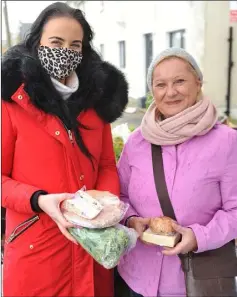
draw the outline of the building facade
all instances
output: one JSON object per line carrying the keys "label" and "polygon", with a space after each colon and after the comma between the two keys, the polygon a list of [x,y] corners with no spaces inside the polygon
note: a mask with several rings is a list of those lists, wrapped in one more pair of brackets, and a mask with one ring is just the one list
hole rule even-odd
{"label": "building facade", "polygon": [[[112,63],[124,72],[128,80],[130,88],[129,94],[133,99],[142,97],[147,94],[146,77],[147,69],[153,57],[165,48],[173,46],[185,48],[196,58],[204,74],[204,93],[211,98],[221,112],[226,112],[226,100],[228,79],[229,27],[233,26],[233,42],[232,59],[234,63],[232,69],[230,97],[231,101],[231,111],[237,118],[237,23],[230,23],[230,8],[229,1],[108,1],[76,1],[76,3],[84,12],[95,33],[94,46],[104,59]],[[69,1],[74,5],[75,1]]]}
{"label": "building facade", "polygon": [[32,24],[33,23],[26,23],[20,22],[19,33],[19,34],[18,38],[20,42],[23,41],[30,32],[30,31]]}

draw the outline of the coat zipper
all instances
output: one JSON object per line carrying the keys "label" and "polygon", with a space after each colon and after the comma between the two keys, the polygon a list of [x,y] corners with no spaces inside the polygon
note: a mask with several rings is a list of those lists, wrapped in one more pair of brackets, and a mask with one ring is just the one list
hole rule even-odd
{"label": "coat zipper", "polygon": [[73,144],[71,145],[74,145],[74,141],[72,131],[67,129],[68,134],[70,142]]}
{"label": "coat zipper", "polygon": [[[74,140],[72,130],[68,129],[64,122],[59,118],[60,121],[66,130],[68,134],[69,139],[72,145],[74,146],[74,142],[75,144]],[[82,173],[80,177],[81,182],[84,178],[84,174]],[[79,165],[81,170],[81,165],[79,160]]]}
{"label": "coat zipper", "polygon": [[11,242],[24,232],[30,227],[37,221],[40,219],[38,215],[36,215],[31,218],[18,225],[13,231],[5,242],[9,244]]}
{"label": "coat zipper", "polygon": [[66,125],[64,123],[60,118],[58,118],[66,130],[68,134],[69,139],[72,145],[74,145],[74,142],[72,130],[68,129]]}

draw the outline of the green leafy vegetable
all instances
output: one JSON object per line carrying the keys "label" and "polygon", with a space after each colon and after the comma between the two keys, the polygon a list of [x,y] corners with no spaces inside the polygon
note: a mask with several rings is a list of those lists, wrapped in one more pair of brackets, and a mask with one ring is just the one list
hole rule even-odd
{"label": "green leafy vegetable", "polygon": [[71,228],[69,230],[70,233],[93,258],[99,263],[108,269],[115,267],[118,263],[120,258],[129,247],[130,243],[130,239],[129,234],[125,227],[120,228],[116,226],[115,227],[111,227],[103,229]]}

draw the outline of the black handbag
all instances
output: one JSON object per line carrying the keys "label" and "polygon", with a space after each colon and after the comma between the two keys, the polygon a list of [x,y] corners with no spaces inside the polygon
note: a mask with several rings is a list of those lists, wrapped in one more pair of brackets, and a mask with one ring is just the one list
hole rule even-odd
{"label": "black handbag", "polygon": [[[191,252],[183,255],[179,255],[185,276],[186,291],[188,297],[232,297],[237,297],[237,277],[235,281],[237,274],[237,258],[235,244],[233,240],[220,248],[200,253],[195,253]],[[161,146],[153,145],[152,143],[152,156],[154,177],[156,188],[163,214],[177,221],[169,196],[166,183],[163,165],[162,152]]]}

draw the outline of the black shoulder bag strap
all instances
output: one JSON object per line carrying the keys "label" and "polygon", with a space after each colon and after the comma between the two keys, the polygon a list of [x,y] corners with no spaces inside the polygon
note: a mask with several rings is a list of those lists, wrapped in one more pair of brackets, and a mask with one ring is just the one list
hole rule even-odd
{"label": "black shoulder bag strap", "polygon": [[176,218],[173,207],[171,203],[166,184],[164,170],[162,154],[162,150],[161,146],[152,144],[152,153],[153,169],[154,177],[156,188],[157,193],[164,216],[170,217],[171,218],[176,221]]}

